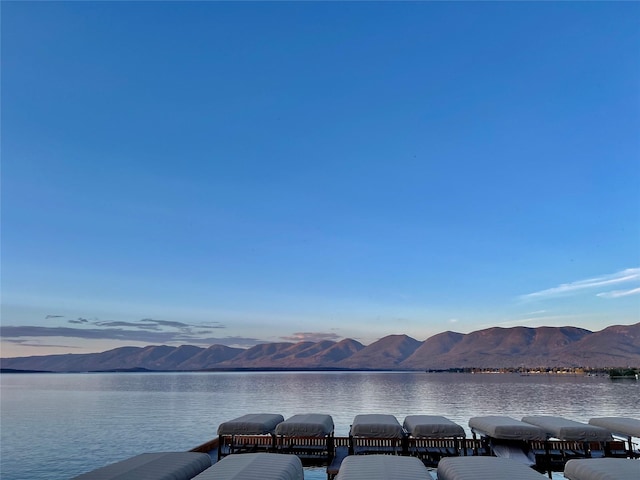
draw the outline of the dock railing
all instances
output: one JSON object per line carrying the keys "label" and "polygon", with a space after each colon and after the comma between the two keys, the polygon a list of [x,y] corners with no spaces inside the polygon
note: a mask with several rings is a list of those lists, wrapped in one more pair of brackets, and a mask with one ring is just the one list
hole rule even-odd
{"label": "dock railing", "polygon": [[333,433],[322,437],[314,436],[299,436],[277,435],[275,449],[279,453],[294,454],[308,463],[313,463],[324,464],[328,463],[335,453],[335,438]]}
{"label": "dock railing", "polygon": [[[483,436],[479,438],[415,438],[409,437],[388,439],[344,436],[308,437],[277,436],[270,435],[221,435],[191,450],[208,453],[219,460],[226,455],[253,452],[272,452],[296,454],[302,461],[304,465],[313,466],[326,465],[328,478],[333,478],[339,470],[342,460],[349,455],[385,454],[414,456],[420,458],[427,467],[435,467],[441,458],[448,456],[489,456],[494,455],[490,438]],[[619,440],[604,442],[586,442],[549,439],[537,441],[527,441],[523,450],[530,452],[535,458],[535,469],[541,472],[562,471],[568,459],[605,457],[624,458],[638,458],[634,451],[629,454],[626,442]]]}
{"label": "dock railing", "polygon": [[422,438],[409,436],[407,440],[407,450],[406,454],[420,458],[426,466],[435,467],[441,458],[452,456],[469,456],[478,455],[482,450],[481,442],[461,437],[439,438]]}
{"label": "dock railing", "polygon": [[263,435],[219,435],[218,460],[227,455],[241,453],[266,452],[272,452],[276,450],[276,438],[274,434],[267,434]]}
{"label": "dock railing", "polygon": [[405,438],[381,438],[371,437],[349,436],[349,454],[354,455],[380,454],[401,455],[406,454],[406,445]]}

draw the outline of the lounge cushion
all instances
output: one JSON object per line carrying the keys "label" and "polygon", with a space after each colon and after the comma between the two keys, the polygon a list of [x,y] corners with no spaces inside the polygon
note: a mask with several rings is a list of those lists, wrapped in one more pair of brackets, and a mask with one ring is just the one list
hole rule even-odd
{"label": "lounge cushion", "polygon": [[536,440],[546,440],[546,433],[539,427],[517,420],[507,416],[482,416],[480,417],[474,417],[470,418],[469,423],[470,428],[479,433],[484,434],[493,438],[507,440],[521,440],[525,441]]}
{"label": "lounge cushion", "polygon": [[488,457],[479,456],[475,457],[447,457],[440,460],[437,469],[437,476],[438,480],[544,480],[546,477],[527,466],[514,460],[506,458]]}
{"label": "lounge cushion", "polygon": [[338,474],[335,480],[425,480],[433,478],[422,462],[417,457],[407,457],[391,455],[354,455],[345,457],[342,463]]}
{"label": "lounge cushion", "polygon": [[217,431],[218,435],[260,435],[272,433],[277,425],[284,420],[283,416],[278,414],[262,413],[256,413],[254,414],[247,414],[232,420],[220,424]]}
{"label": "lounge cushion", "polygon": [[640,437],[640,420],[635,418],[625,417],[597,417],[589,420],[589,424],[604,428],[615,434],[636,437]]}
{"label": "lounge cushion", "polygon": [[565,464],[564,475],[566,479],[573,480],[631,480],[640,478],[640,460],[617,458],[591,458],[589,459],[576,459],[570,460]]}
{"label": "lounge cushion", "polygon": [[393,415],[383,414],[362,414],[355,417],[349,433],[355,437],[380,438],[402,438],[404,435],[402,427]]}
{"label": "lounge cushion", "polygon": [[193,452],[165,452],[161,453],[145,453],[95,470],[78,476],[71,480],[189,480],[211,466],[211,460],[208,454]]}
{"label": "lounge cushion", "polygon": [[290,480],[303,480],[304,476],[301,460],[296,455],[265,453],[247,453],[228,456],[200,474],[194,480]]}
{"label": "lounge cushion", "polygon": [[601,427],[578,422],[561,417],[540,415],[541,416],[526,416],[522,418],[522,421],[542,428],[549,436],[554,437],[560,440],[573,441],[610,441],[612,438],[610,432]]}
{"label": "lounge cushion", "polygon": [[334,424],[331,416],[324,414],[299,414],[291,417],[276,426],[275,435],[279,435],[309,437],[323,437],[330,434],[334,431]]}
{"label": "lounge cushion", "polygon": [[403,425],[405,429],[412,437],[427,438],[465,437],[464,429],[461,426],[442,416],[420,415],[410,415],[405,418]]}

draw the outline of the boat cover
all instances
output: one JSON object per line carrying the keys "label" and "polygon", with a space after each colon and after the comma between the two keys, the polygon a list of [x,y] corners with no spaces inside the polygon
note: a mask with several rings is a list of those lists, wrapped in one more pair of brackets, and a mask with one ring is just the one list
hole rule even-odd
{"label": "boat cover", "polygon": [[597,418],[593,418],[589,420],[589,424],[604,428],[615,434],[636,437],[640,438],[640,420],[638,419],[627,417],[599,417]]}
{"label": "boat cover", "polygon": [[437,476],[438,480],[542,480],[546,477],[527,466],[514,460],[506,458],[475,456],[469,456],[467,457],[446,457],[441,459],[438,464],[437,471]]}
{"label": "boat cover", "polygon": [[346,457],[341,464],[336,480],[425,480],[433,478],[421,460],[415,457],[408,457],[392,455],[351,455]]}
{"label": "boat cover", "polygon": [[194,478],[194,480],[262,480],[266,479],[273,480],[304,480],[302,461],[295,455],[267,453],[244,453],[246,454],[229,455]]}
{"label": "boat cover", "polygon": [[546,433],[540,428],[507,416],[482,416],[480,417],[472,417],[469,421],[470,428],[474,431],[496,439],[529,441],[534,440],[546,440]]}
{"label": "boat cover", "polygon": [[381,438],[401,438],[404,436],[402,427],[393,415],[381,414],[363,414],[356,415],[350,429],[350,435],[356,437]]}
{"label": "boat cover", "polygon": [[211,460],[208,454],[192,452],[163,452],[159,453],[145,453],[98,469],[75,477],[71,480],[189,480],[211,466]]}
{"label": "boat cover", "polygon": [[260,435],[273,433],[275,428],[280,422],[284,421],[284,417],[278,414],[260,413],[255,414],[247,414],[232,420],[220,424],[217,431],[218,435]]}
{"label": "boat cover", "polygon": [[612,440],[610,432],[601,427],[578,422],[561,417],[553,416],[539,416],[524,416],[521,421],[540,427],[550,436],[560,440],[571,441],[608,441]]}
{"label": "boat cover", "polygon": [[564,469],[564,477],[570,480],[630,480],[640,478],[640,461],[632,459],[618,458],[590,458],[588,459],[572,459],[567,462]]}
{"label": "boat cover", "polygon": [[323,437],[331,434],[334,430],[334,424],[331,416],[324,414],[299,414],[291,417],[276,426],[275,433],[277,435],[308,437]]}
{"label": "boat cover", "polygon": [[464,430],[461,426],[442,416],[420,415],[411,415],[406,417],[403,423],[404,429],[413,437],[428,438],[466,437]]}

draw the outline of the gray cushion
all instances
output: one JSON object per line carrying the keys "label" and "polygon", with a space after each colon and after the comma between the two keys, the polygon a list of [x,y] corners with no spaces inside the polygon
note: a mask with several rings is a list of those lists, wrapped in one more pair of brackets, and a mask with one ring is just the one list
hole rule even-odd
{"label": "gray cushion", "polygon": [[437,469],[437,476],[438,480],[542,480],[546,477],[527,466],[512,459],[492,457],[447,457],[440,460]]}
{"label": "gray cushion", "polygon": [[283,416],[278,414],[262,413],[247,414],[232,420],[220,424],[217,431],[218,435],[259,435],[272,433],[277,425],[284,420]]}
{"label": "gray cushion", "polygon": [[640,420],[638,419],[627,417],[599,417],[597,418],[593,418],[589,420],[589,424],[604,428],[615,434],[637,437],[640,437]]}
{"label": "gray cushion", "polygon": [[247,453],[227,456],[219,462],[193,479],[202,480],[304,480],[304,475],[301,461],[296,455],[264,453]]}
{"label": "gray cushion", "polygon": [[526,441],[535,440],[546,440],[546,433],[539,427],[517,420],[507,416],[482,416],[480,417],[472,417],[469,421],[469,425],[473,431],[498,439],[511,440],[522,440]]}
{"label": "gray cushion", "polygon": [[612,439],[610,432],[600,427],[578,422],[561,417],[555,416],[542,416],[526,416],[522,418],[522,421],[542,428],[549,436],[554,437],[560,440],[573,441],[608,441]]}
{"label": "gray cushion", "polygon": [[344,458],[338,474],[335,480],[422,480],[433,479],[429,472],[422,462],[417,457],[406,457],[391,455],[354,455]]}
{"label": "gray cushion", "polygon": [[442,416],[418,415],[410,415],[405,418],[403,426],[412,437],[427,438],[465,437],[464,429],[459,425]]}
{"label": "gray cushion", "polygon": [[208,454],[192,452],[164,452],[162,453],[145,453],[98,469],[75,477],[73,480],[189,480],[212,465]]}
{"label": "gray cushion", "polygon": [[299,414],[291,417],[276,426],[275,435],[299,436],[306,437],[322,437],[331,434],[334,430],[334,424],[331,416],[324,414]]}
{"label": "gray cushion", "polygon": [[403,432],[402,427],[393,415],[381,414],[362,414],[355,417],[349,433],[355,437],[380,438],[403,438]]}
{"label": "gray cushion", "polygon": [[570,460],[565,464],[564,475],[566,479],[573,480],[628,480],[640,478],[640,460],[617,458],[592,458],[590,459],[576,459]]}

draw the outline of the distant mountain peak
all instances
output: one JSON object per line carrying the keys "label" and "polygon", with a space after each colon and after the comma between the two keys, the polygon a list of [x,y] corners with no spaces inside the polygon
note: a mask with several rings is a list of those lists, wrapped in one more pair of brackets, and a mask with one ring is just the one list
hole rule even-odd
{"label": "distant mountain peak", "polygon": [[465,367],[517,367],[523,365],[542,367],[586,366],[591,367],[623,367],[640,365],[640,323],[632,325],[613,325],[597,332],[575,327],[493,327],[466,334],[448,331],[437,334],[422,342],[404,334],[397,334],[386,336],[367,346],[352,339],[338,341],[265,343],[246,349],[228,347],[223,345],[212,345],[206,348],[189,345],[178,346],[154,345],[143,347],[122,347],[92,354],[70,354],[9,358],[0,359],[2,369],[63,372],[168,370],[172,371],[241,368],[319,369],[324,368],[377,369],[405,369],[416,370]]}

